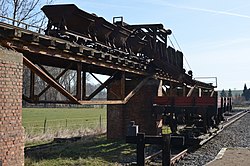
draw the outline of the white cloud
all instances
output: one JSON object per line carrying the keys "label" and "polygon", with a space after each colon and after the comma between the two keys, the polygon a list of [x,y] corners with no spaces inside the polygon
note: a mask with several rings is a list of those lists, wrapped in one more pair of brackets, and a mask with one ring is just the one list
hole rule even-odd
{"label": "white cloud", "polygon": [[175,8],[182,9],[190,10],[195,11],[210,13],[222,15],[226,15],[230,16],[239,17],[243,18],[250,19],[250,16],[248,15],[241,14],[232,12],[229,12],[233,9],[226,11],[221,11],[209,9],[201,8],[192,7],[188,6],[181,6],[169,3],[165,1],[159,0],[157,1],[153,1],[150,3],[159,4],[157,5],[162,5]]}

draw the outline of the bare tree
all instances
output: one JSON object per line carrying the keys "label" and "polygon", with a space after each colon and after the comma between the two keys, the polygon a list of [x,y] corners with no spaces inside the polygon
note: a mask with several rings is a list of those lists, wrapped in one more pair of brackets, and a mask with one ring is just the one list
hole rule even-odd
{"label": "bare tree", "polygon": [[[10,23],[16,26],[21,26],[20,22],[24,22],[27,24],[31,24],[41,28],[46,25],[46,19],[45,15],[41,12],[40,8],[46,4],[52,4],[54,0],[0,0],[0,16],[7,17],[13,19]],[[66,89],[72,94],[76,94],[76,71],[70,69],[67,73],[58,80],[64,87]],[[30,70],[25,67],[23,71],[23,91],[26,96],[29,97],[30,89],[29,90],[30,84]],[[65,98],[57,91],[53,88],[51,88],[43,94],[40,99],[49,100],[56,100],[59,98]],[[35,95],[39,94],[47,85],[43,80],[38,77],[35,77]],[[56,77],[61,71],[61,69],[52,67],[44,66],[52,76]],[[87,86],[87,90],[89,94],[95,90],[98,86],[90,82]],[[86,76],[88,81],[91,80],[91,76],[88,73]],[[104,96],[105,91],[103,91],[100,96]]]}
{"label": "bare tree", "polygon": [[[26,22],[26,23],[38,26],[42,26],[41,25],[42,22],[44,26],[45,21],[45,17],[42,13],[40,9],[44,4],[50,4],[54,1],[52,0],[0,0],[0,14],[1,16],[5,16],[13,19],[12,24],[13,25],[19,26],[20,24],[20,22]],[[17,22],[13,20],[17,20],[19,22]]]}
{"label": "bare tree", "polygon": [[7,15],[8,7],[6,4],[6,0],[0,0],[0,15],[3,16]]}

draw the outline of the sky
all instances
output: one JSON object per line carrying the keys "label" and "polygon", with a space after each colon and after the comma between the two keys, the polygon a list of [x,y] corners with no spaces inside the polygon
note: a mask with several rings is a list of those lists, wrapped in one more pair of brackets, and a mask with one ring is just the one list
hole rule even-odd
{"label": "sky", "polygon": [[[90,13],[94,13],[102,17],[111,22],[114,16],[123,16],[125,22],[129,24],[147,24],[162,23],[165,29],[171,29],[174,34],[169,37],[175,48],[182,51],[187,61],[184,62],[186,70],[192,70],[195,77],[217,77],[218,85],[219,90],[223,89],[242,90],[245,83],[250,87],[250,12],[250,0],[161,0],[145,0],[141,1],[137,0],[81,0],[72,0],[68,1],[64,0],[55,0],[54,4],[68,4],[72,3],[76,5],[81,9]],[[203,80],[209,82],[214,80]]]}

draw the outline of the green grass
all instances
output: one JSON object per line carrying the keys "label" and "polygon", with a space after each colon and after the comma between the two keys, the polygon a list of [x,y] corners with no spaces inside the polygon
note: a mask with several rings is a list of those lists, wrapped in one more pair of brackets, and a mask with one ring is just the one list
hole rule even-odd
{"label": "green grass", "polygon": [[105,135],[100,135],[98,136],[87,136],[81,140],[76,142],[53,143],[49,146],[45,148],[32,150],[30,151],[26,151],[25,156],[25,165],[30,166],[34,165],[35,166],[56,166],[60,165],[65,166],[76,166],[80,165],[97,166],[99,165],[104,166],[109,166],[118,165],[118,163],[125,163],[130,162],[136,160],[135,145],[126,144],[124,141],[120,140],[116,141],[112,140],[107,140]]}
{"label": "green grass", "polygon": [[[115,141],[106,139],[106,134],[96,135],[97,132],[91,132],[84,134],[80,133],[79,126],[83,129],[91,123],[99,126],[99,118],[101,114],[103,127],[106,127],[106,109],[94,108],[23,108],[23,125],[25,129],[26,137],[26,145],[30,150],[25,150],[25,166],[85,166],[116,166],[120,163],[127,163],[136,160],[135,145],[126,144],[124,140]],[[66,132],[66,137],[73,137],[79,135],[83,138],[82,139],[74,142],[70,141],[58,143],[52,141],[54,137],[63,137],[65,136],[63,132]],[[46,133],[43,133],[43,128],[45,117],[47,121]],[[34,147],[43,144],[47,144],[45,148],[38,149]],[[63,133],[62,135],[56,134],[61,132]],[[66,118],[67,120],[67,128],[66,125]],[[30,135],[34,134],[34,136]]]}
{"label": "green grass", "polygon": [[46,131],[49,127],[49,129],[53,130],[58,130],[58,128],[71,129],[75,129],[80,127],[87,128],[92,128],[96,127],[101,124],[100,123],[100,115],[101,117],[101,123],[103,127],[105,127],[106,119],[106,108],[23,108],[23,125],[27,133],[28,132],[32,132],[35,134],[43,132],[45,119],[46,119]]}

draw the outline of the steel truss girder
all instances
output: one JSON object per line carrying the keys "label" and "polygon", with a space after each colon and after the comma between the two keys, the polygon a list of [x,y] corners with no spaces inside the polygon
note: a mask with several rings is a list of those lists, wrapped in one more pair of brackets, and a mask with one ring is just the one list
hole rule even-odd
{"label": "steel truss girder", "polygon": [[[26,57],[23,57],[23,61],[24,65],[28,67],[31,71],[31,83],[32,81],[31,89],[34,89],[34,77],[32,73],[36,74],[48,84],[49,84],[44,90],[37,95],[34,95],[34,91],[30,92],[30,97],[23,95],[23,99],[31,103],[52,103],[73,104],[125,104],[139,91],[142,86],[146,84],[146,82],[153,76],[144,77],[138,85],[126,96],[124,96],[124,98],[120,100],[90,100],[95,96],[101,91],[105,88],[111,83],[116,80],[119,73],[117,72],[116,72],[109,78],[103,83],[99,80],[101,84],[94,92],[87,97],[84,98],[85,100],[78,99],[68,92],[58,81],[60,77],[64,75],[66,71],[70,68],[71,64],[65,69],[55,78],[42,66],[38,64],[39,67],[38,67]],[[51,87],[53,87],[66,97],[69,100],[65,101],[51,101],[39,100],[40,96]],[[77,91],[82,91],[81,90],[80,85],[76,85],[78,86]],[[82,81],[84,81],[79,78],[77,80],[78,83]],[[81,74],[79,67],[77,74]],[[122,78],[125,80],[125,76],[123,72]],[[78,96],[82,94],[78,94],[79,92],[77,92],[77,97]],[[126,89],[121,89],[124,90]]]}
{"label": "steel truss girder", "polygon": [[[42,70],[36,66],[30,61],[24,62],[30,66],[29,68],[44,80],[51,86],[52,86],[69,99],[69,101],[65,101],[65,103],[72,102],[70,103],[83,104],[85,103],[90,104],[94,103],[109,104],[123,104],[127,102],[147,81],[147,75],[152,74],[154,79],[160,79],[164,80],[168,82],[182,84],[183,82],[192,86],[205,87],[203,88],[209,89],[213,88],[213,86],[200,82],[194,80],[190,77],[186,75],[180,78],[172,77],[164,72],[156,72],[152,73],[147,71],[143,68],[138,69],[134,66],[130,66],[122,63],[123,65],[111,63],[103,58],[102,57],[106,55],[101,53],[101,54],[97,51],[92,49],[80,47],[71,43],[71,44],[62,40],[28,32],[19,28],[15,29],[15,27],[11,26],[5,26],[4,30],[2,34],[4,33],[3,40],[0,41],[1,45],[8,47],[22,53],[25,57],[24,58],[30,57],[37,54],[36,58],[47,56],[51,58],[51,59],[56,58],[63,60],[65,60],[65,64],[69,61],[73,63],[86,64],[90,66],[95,65],[95,67],[99,67],[98,69],[108,70],[108,74],[110,75],[114,72],[125,72],[131,74],[134,76],[140,76],[144,80],[136,87],[126,96],[123,94],[121,100],[107,101],[86,101],[86,96],[84,90],[84,84],[83,75],[81,79],[79,74],[78,74],[77,79],[77,93],[76,97],[71,94],[62,87],[58,82],[56,78],[50,77],[50,74],[46,74],[46,70]],[[34,87],[32,82],[31,88],[33,88],[30,94],[31,97],[30,100],[35,102],[37,101],[37,97],[43,94],[34,95],[33,91]],[[77,68],[77,73],[80,73],[81,73],[80,64]],[[150,33],[154,32],[152,28],[148,28]],[[99,91],[105,87],[102,83]],[[117,55],[112,55],[112,57],[118,58]],[[80,85],[80,81],[82,78],[82,87]],[[139,62],[139,66],[145,64]],[[53,101],[43,101],[46,102],[55,102]],[[88,97],[89,100],[93,97]],[[126,61],[134,62],[130,60]],[[80,92],[82,88],[82,92]]]}
{"label": "steel truss girder", "polygon": [[57,90],[70,100],[71,102],[75,104],[79,104],[78,100],[71,94],[66,90],[53,78],[45,72],[39,68],[29,60],[25,57],[23,55],[23,61],[24,65],[28,67],[30,70],[36,74],[42,79]]}

